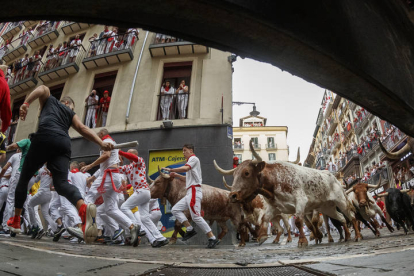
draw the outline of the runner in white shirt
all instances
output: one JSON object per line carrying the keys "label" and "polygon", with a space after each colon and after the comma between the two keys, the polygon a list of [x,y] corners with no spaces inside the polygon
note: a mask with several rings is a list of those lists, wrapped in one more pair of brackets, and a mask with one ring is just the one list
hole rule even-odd
{"label": "runner in white shirt", "polygon": [[[201,166],[199,159],[194,154],[194,146],[191,144],[187,144],[183,146],[183,154],[187,161],[185,165],[178,168],[171,169],[169,168],[164,168],[165,170],[170,171],[170,176],[179,178],[180,179],[186,181],[186,186],[187,192],[186,196],[176,203],[172,209],[172,213],[178,220],[181,223],[186,227],[186,232],[182,239],[184,242],[198,233],[195,230],[188,221],[187,218],[183,212],[189,209],[193,221],[199,226],[209,239],[208,242],[208,248],[214,248],[219,242],[212,232],[210,227],[201,215],[202,188],[201,185],[202,181]],[[186,177],[176,173],[181,173],[186,171]]]}
{"label": "runner in white shirt", "polygon": [[[7,199],[9,187],[9,184],[11,176],[12,171],[12,167],[9,167],[6,171],[5,175],[1,178],[0,187],[0,206],[3,206]],[[7,222],[5,219],[2,223],[3,230],[1,232],[0,230],[0,234],[8,234],[8,230],[7,232],[5,231],[7,228]]]}
{"label": "runner in white shirt", "polygon": [[50,172],[45,165],[39,170],[38,175],[35,180],[35,183],[40,181],[40,186],[37,192],[31,199],[28,205],[28,210],[31,224],[33,227],[32,232],[33,230],[32,238],[36,238],[40,239],[46,231],[40,229],[36,217],[35,207],[36,209],[38,205],[41,205],[41,211],[47,225],[50,226],[53,232],[56,232],[57,228],[57,224],[53,220],[49,213],[49,208],[50,202],[52,198],[52,194],[50,190],[50,186],[52,183],[52,176]]}
{"label": "runner in white shirt", "polygon": [[12,168],[11,175],[9,183],[8,193],[6,202],[6,206],[4,211],[3,220],[3,228],[4,230],[8,230],[7,222],[10,217],[11,217],[14,209],[15,193],[16,188],[18,180],[18,175],[19,177],[18,171],[20,164],[22,154],[18,148],[17,153],[16,153],[11,157],[3,168],[7,172],[8,168],[10,167]]}
{"label": "runner in white shirt", "polygon": [[85,198],[86,192],[86,184],[88,176],[89,175],[90,177],[90,174],[85,174],[81,172],[80,173],[79,163],[75,161],[72,161],[70,165],[71,174],[72,184],[73,185],[77,187],[82,196],[82,198]]}
{"label": "runner in white shirt", "polygon": [[[146,235],[153,247],[160,247],[168,244],[168,240],[159,232],[156,226],[150,218],[149,210],[149,204],[151,197],[150,191],[146,179],[146,167],[143,158],[138,157],[138,151],[134,149],[130,149],[127,153],[120,151],[120,155],[134,162],[119,168],[120,172],[128,176],[130,184],[134,187],[134,192],[121,207],[121,211],[129,217],[133,221],[138,224],[138,221],[131,210],[137,206],[138,206],[139,213],[143,229],[145,231]],[[137,244],[133,244],[133,246],[137,246]]]}
{"label": "runner in white shirt", "polygon": [[[82,168],[82,172],[85,172],[98,165],[100,165],[100,175],[91,186],[85,199],[86,202],[93,203],[102,195],[106,214],[117,222],[123,230],[130,229],[131,233],[131,243],[137,242],[140,229],[140,225],[134,225],[128,217],[119,210],[118,205],[118,193],[122,192],[121,183],[121,178],[119,172],[118,165],[119,161],[118,150],[115,149],[111,151],[101,151],[100,157],[91,164]],[[105,142],[116,145],[115,141],[110,137],[107,129],[103,128],[98,132],[98,136]],[[68,231],[72,234],[78,237],[83,235],[82,231],[78,231],[75,229],[69,227]],[[118,238],[125,231],[119,231],[111,238],[114,240]]]}

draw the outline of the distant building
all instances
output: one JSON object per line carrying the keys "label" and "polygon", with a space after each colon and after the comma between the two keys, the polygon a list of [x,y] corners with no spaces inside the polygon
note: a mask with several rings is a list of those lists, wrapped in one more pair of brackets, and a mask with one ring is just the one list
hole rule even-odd
{"label": "distant building", "polygon": [[239,127],[233,127],[233,144],[234,156],[238,157],[240,163],[248,159],[253,159],[252,153],[249,148],[250,141],[253,141],[253,145],[257,153],[262,157],[263,161],[270,163],[277,161],[288,161],[289,149],[287,143],[288,126],[266,126],[267,118],[256,115],[258,112],[254,110],[255,113],[251,112],[256,116],[251,115],[240,119]]}

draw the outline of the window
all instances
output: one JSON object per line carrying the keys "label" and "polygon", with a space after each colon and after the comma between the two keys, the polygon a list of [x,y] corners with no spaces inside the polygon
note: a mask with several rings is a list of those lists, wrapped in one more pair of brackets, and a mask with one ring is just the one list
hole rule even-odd
{"label": "window", "polygon": [[64,84],[57,85],[53,87],[50,87],[50,91],[51,95],[55,97],[56,99],[60,100],[64,87],[65,84],[63,83]]}
{"label": "window", "polygon": [[258,141],[258,137],[252,137],[251,140],[253,144],[253,146],[254,148],[258,148],[259,146]]}
{"label": "window", "polygon": [[236,148],[238,149],[242,149],[243,147],[241,140],[241,138],[234,138],[234,146],[235,150]]}
{"label": "window", "polygon": [[268,148],[272,149],[276,147],[275,146],[274,137],[269,137],[267,138]]}
{"label": "window", "polygon": [[[86,102],[85,103],[85,125],[91,128],[100,127],[106,126],[106,121],[110,105],[110,100],[112,96],[114,84],[117,76],[117,71],[108,72],[96,75],[94,81],[93,90],[90,92]],[[95,99],[91,98],[91,93],[96,90]],[[104,95],[107,94],[107,97]]]}
{"label": "window", "polygon": [[276,153],[270,153],[268,154],[269,160],[269,162],[275,162],[276,160]]}
{"label": "window", "polygon": [[[164,65],[164,72],[159,97],[159,106],[157,114],[157,120],[163,120],[184,119],[188,118],[188,107],[190,92],[190,85],[192,66],[192,62],[183,62],[179,63],[168,63]],[[180,89],[182,81],[185,89]]]}

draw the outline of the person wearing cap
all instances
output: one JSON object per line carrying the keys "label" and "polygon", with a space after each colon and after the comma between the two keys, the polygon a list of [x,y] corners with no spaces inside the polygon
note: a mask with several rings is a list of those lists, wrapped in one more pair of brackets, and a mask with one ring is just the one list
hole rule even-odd
{"label": "person wearing cap", "polygon": [[106,90],[105,89],[103,98],[100,99],[100,105],[102,109],[102,127],[104,127],[106,126],[106,122],[108,113],[108,111],[110,103],[111,97],[109,97],[109,92]]}
{"label": "person wearing cap", "polygon": [[233,168],[236,168],[239,164],[239,159],[236,155],[234,158],[233,156]]}

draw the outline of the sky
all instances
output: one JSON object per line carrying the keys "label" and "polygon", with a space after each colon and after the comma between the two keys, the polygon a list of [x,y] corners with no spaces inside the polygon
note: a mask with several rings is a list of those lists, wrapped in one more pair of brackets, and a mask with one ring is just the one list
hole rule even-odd
{"label": "sky", "polygon": [[[316,124],[317,116],[321,105],[324,89],[295,76],[272,65],[250,59],[242,59],[238,57],[236,62],[233,63],[234,68],[233,79],[233,101],[254,102],[260,115],[267,118],[267,126],[288,126],[288,131],[287,142],[290,149],[290,155],[289,160],[296,160],[297,148],[300,147],[301,162],[303,164],[309,150]],[[233,126],[238,126],[240,117],[248,116],[250,111],[252,111],[252,105],[233,105]]]}

